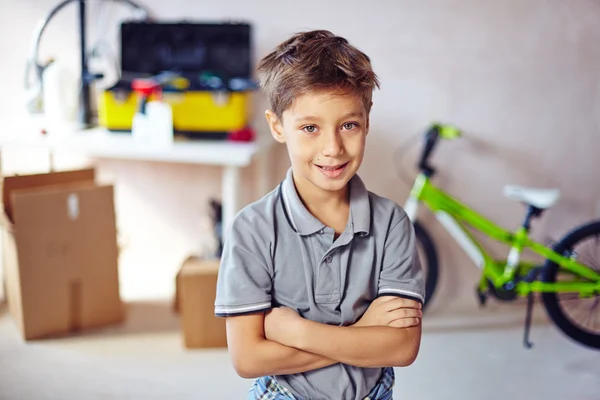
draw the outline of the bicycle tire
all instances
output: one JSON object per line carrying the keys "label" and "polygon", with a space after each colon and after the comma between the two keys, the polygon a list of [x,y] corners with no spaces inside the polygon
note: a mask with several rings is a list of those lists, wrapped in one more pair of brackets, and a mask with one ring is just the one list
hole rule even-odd
{"label": "bicycle tire", "polygon": [[425,228],[417,222],[414,222],[413,224],[417,241],[421,246],[424,252],[426,260],[426,267],[421,259],[421,265],[426,269],[425,296],[423,307],[424,311],[430,302],[435,292],[437,286],[439,273],[437,253],[435,245],[429,234]]}
{"label": "bicycle tire", "polygon": [[[550,318],[562,332],[575,341],[589,348],[600,350],[600,333],[595,334],[583,329],[572,319],[567,314],[560,305],[559,295],[556,293],[542,293],[542,301]],[[573,249],[576,244],[595,235],[600,236],[600,221],[596,221],[577,227],[567,234],[557,243],[553,247],[555,252],[562,254]],[[547,260],[542,271],[541,281],[551,283],[556,282],[559,269],[559,265]]]}

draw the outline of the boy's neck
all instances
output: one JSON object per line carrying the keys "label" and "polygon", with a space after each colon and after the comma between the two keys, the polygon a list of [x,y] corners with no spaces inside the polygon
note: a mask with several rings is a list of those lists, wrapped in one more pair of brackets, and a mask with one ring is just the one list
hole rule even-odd
{"label": "boy's neck", "polygon": [[348,184],[344,186],[341,190],[335,191],[329,191],[320,189],[312,184],[312,183],[304,179],[297,179],[293,173],[293,179],[296,190],[303,203],[313,205],[319,207],[325,206],[329,208],[330,207],[340,206],[349,204],[349,195]]}
{"label": "boy's neck", "polygon": [[348,218],[349,208],[349,189],[347,183],[340,191],[330,191],[322,190],[316,187],[310,182],[306,180],[297,178],[293,176],[294,185],[301,201],[310,213],[326,225],[332,227],[337,231],[346,224]]}

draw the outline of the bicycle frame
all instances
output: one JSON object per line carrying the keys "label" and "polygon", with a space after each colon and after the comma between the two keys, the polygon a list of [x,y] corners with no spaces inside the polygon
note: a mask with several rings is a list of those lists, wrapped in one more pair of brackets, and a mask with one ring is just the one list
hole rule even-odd
{"label": "bicycle frame", "polygon": [[[527,230],[521,227],[514,233],[504,229],[458,201],[431,183],[430,178],[422,172],[415,181],[404,209],[412,221],[416,220],[419,204],[423,203],[433,212],[436,218],[453,237],[474,262],[482,271],[480,286],[481,290],[487,288],[486,277],[498,288],[508,283],[515,283],[518,295],[526,295],[532,292],[578,292],[584,298],[600,291],[600,274],[594,270],[569,257],[557,253],[550,248],[529,238]],[[567,282],[548,283],[539,281],[528,282],[516,280],[517,274],[524,275],[537,265],[534,263],[521,261],[521,253],[526,248],[561,266],[561,272],[568,272],[580,279]],[[494,260],[484,248],[467,229],[467,225],[491,238],[509,245],[510,250],[506,260]]]}

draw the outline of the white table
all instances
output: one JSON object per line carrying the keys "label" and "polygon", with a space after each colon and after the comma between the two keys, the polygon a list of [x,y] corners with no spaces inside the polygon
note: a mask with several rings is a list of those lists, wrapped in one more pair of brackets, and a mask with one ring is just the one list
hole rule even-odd
{"label": "white table", "polygon": [[54,151],[73,151],[94,158],[151,161],[223,166],[222,183],[223,233],[226,231],[241,205],[241,169],[248,166],[256,158],[256,184],[261,194],[266,194],[269,189],[269,150],[273,141],[270,137],[258,137],[255,142],[248,143],[219,141],[178,141],[166,146],[152,145],[135,139],[128,133],[111,133],[102,128],[82,130],[72,127],[65,127],[48,131],[46,135],[40,134],[43,123],[42,119],[30,117],[26,119],[5,117],[0,116],[0,148],[7,146],[14,146],[31,148],[40,147],[48,150],[51,157]]}

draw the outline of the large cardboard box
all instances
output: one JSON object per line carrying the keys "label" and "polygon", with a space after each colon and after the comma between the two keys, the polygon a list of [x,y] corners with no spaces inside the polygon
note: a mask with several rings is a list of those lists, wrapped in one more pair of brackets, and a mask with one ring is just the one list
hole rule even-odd
{"label": "large cardboard box", "polygon": [[4,215],[3,251],[7,297],[10,311],[19,329],[26,340],[67,334],[74,331],[121,322],[124,317],[124,310],[119,293],[118,270],[118,255],[113,194],[113,186],[96,186],[94,169],[9,177],[4,178],[3,194]]}
{"label": "large cardboard box", "polygon": [[218,348],[227,346],[225,319],[214,316],[214,303],[216,295],[216,287],[220,259],[206,260],[192,256],[184,262],[181,269],[177,275],[176,292],[176,306],[181,316],[181,326],[184,345],[187,348]]}

